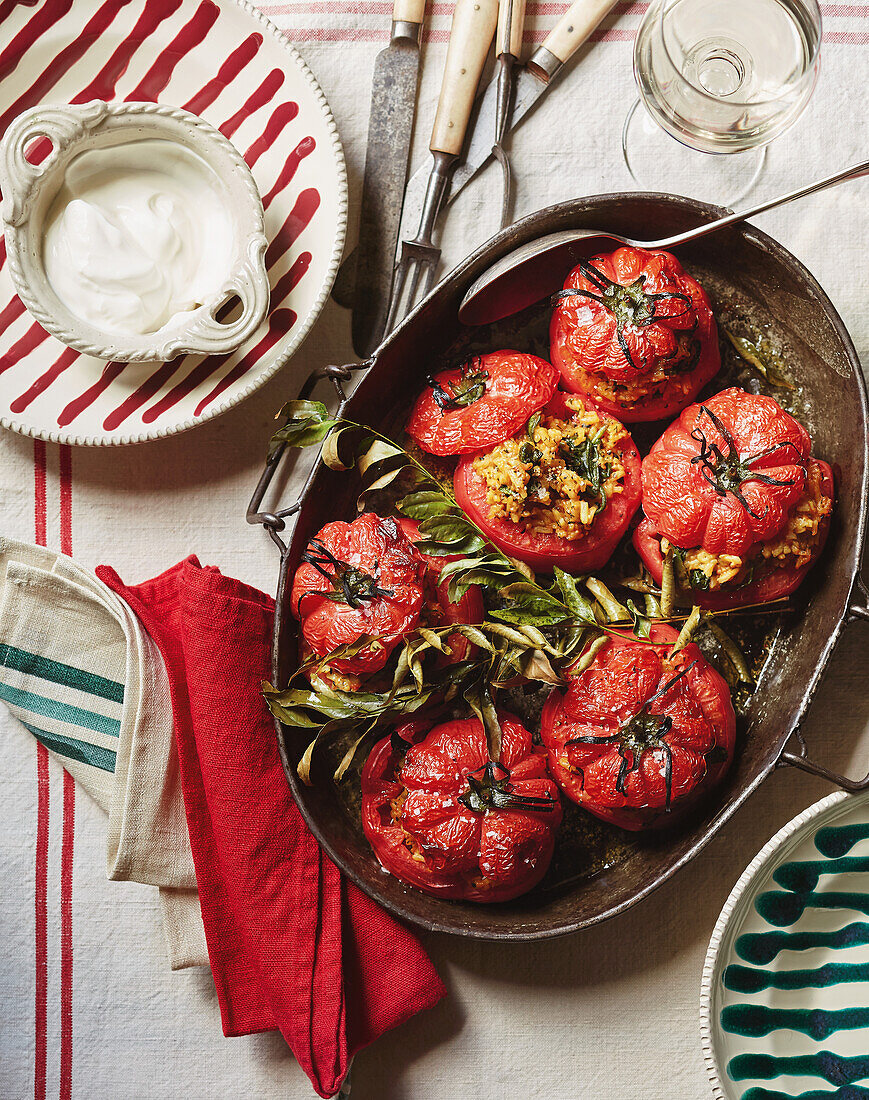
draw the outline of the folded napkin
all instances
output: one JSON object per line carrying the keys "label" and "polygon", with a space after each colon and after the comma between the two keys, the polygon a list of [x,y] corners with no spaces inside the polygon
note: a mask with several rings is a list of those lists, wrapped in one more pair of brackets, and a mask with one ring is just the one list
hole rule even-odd
{"label": "folded napkin", "polygon": [[268,651],[274,604],[268,596],[190,558],[153,580],[127,587],[113,570],[101,566],[97,575],[129,604],[160,649],[169,678],[182,785],[206,937],[226,1035],[235,1035],[279,1028],[321,1097],[337,1093],[354,1053],[446,994],[436,972],[416,938],[340,875],[305,826],[282,771],[272,722],[258,687],[269,671]]}
{"label": "folded napkin", "polygon": [[0,538],[0,697],[31,734],[41,741],[108,815],[107,877],[158,886],[170,960],[173,968],[207,964],[207,951],[183,806],[171,717],[168,680],[159,652],[128,607],[108,587],[68,557],[41,547]]}

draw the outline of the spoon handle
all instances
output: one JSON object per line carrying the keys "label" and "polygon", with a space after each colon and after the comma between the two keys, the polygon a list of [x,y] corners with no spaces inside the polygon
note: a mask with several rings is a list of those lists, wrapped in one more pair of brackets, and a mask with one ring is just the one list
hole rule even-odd
{"label": "spoon handle", "polygon": [[699,239],[719,230],[795,200],[820,191],[845,181],[869,174],[869,161],[865,161],[840,171],[830,176],[783,195],[770,199],[747,210],[734,213],[677,235],[654,242],[650,242],[644,247],[669,248]]}

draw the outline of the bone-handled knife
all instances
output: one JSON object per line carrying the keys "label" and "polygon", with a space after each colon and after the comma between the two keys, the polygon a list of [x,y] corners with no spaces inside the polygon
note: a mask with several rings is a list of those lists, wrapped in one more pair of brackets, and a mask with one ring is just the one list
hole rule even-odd
{"label": "bone-handled knife", "polygon": [[[544,41],[530,57],[525,67],[517,74],[513,107],[508,128],[511,133],[544,94],[565,65],[615,5],[616,0],[574,0]],[[491,81],[478,100],[470,122],[470,136],[463,159],[453,170],[444,204],[450,203],[462,189],[492,157],[492,142],[498,106],[497,81]],[[421,169],[411,177],[405,194],[400,233],[401,238],[415,225],[424,200],[427,173]]]}
{"label": "bone-handled knife", "polygon": [[394,0],[390,44],[375,59],[362,197],[352,322],[352,343],[357,354],[366,358],[381,342],[389,304],[395,255],[409,161],[419,74],[419,48],[426,0]]}
{"label": "bone-handled knife", "polygon": [[430,144],[432,163],[428,170],[423,201],[402,237],[400,257],[395,270],[390,307],[385,328],[387,334],[415,303],[420,286],[424,295],[432,285],[440,251],[430,239],[435,221],[454,166],[462,150],[477,88],[495,32],[498,16],[498,0],[456,0],[440,94]]}
{"label": "bone-handled knife", "polygon": [[[505,133],[512,132],[546,92],[578,49],[615,6],[616,0],[574,0],[542,44],[516,76],[513,106]],[[498,103],[497,80],[492,80],[476,101],[469,126],[471,133],[462,161],[453,169],[447,193],[443,198],[443,205],[449,204],[492,158],[492,135],[495,131]],[[413,233],[423,207],[429,173],[427,164],[413,174],[406,189],[400,229],[400,237]],[[349,288],[352,284],[353,260],[351,255],[342,267],[332,293],[334,300],[343,306],[349,306],[352,299]]]}

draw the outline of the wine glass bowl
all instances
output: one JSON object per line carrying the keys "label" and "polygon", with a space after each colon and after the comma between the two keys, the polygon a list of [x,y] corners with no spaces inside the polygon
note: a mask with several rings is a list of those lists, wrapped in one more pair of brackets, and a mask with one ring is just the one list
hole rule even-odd
{"label": "wine glass bowl", "polygon": [[622,135],[623,154],[630,173],[641,188],[687,194],[724,206],[749,192],[762,170],[766,145],[788,128],[804,110],[815,86],[820,64],[821,14],[817,0],[652,0],[636,38],[633,65],[639,96],[627,116]]}
{"label": "wine glass bowl", "polygon": [[790,126],[804,109],[815,86],[820,61],[821,14],[816,0],[657,0],[650,7],[638,33],[634,54],[634,72],[642,103],[659,126],[682,143],[706,153],[721,153],[745,151],[768,143]]}

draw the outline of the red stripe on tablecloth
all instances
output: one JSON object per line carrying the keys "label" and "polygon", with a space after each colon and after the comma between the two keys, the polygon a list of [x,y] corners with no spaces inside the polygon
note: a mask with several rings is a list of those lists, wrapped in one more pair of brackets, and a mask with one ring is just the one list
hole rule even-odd
{"label": "red stripe on tablecloth", "polygon": [[[353,14],[366,16],[389,15],[393,10],[392,4],[386,0],[375,0],[369,4],[361,0],[309,0],[309,2],[296,4],[259,4],[261,10],[268,15],[304,16],[316,14]],[[560,17],[569,8],[569,3],[560,3],[549,0],[529,0],[525,15]],[[820,6],[823,16],[840,18],[869,16],[869,6],[856,4],[829,4]],[[637,16],[645,15],[649,7],[649,3],[621,0],[614,6],[610,18],[628,13]],[[451,16],[454,8],[452,3],[436,2],[427,4],[427,16]]]}
{"label": "red stripe on tablecloth", "polygon": [[37,742],[37,829],[35,867],[35,1028],[34,1100],[46,1100],[47,1035],[47,873],[48,869],[49,791],[48,753],[42,742]]}
{"label": "red stripe on tablecloth", "polygon": [[[384,42],[389,41],[389,28],[355,28],[289,27],[282,31],[289,40],[319,43],[363,41]],[[632,41],[636,38],[636,29],[609,28],[594,30],[589,37],[589,42]],[[432,44],[445,44],[449,38],[449,29],[426,29],[423,34],[424,42]],[[549,34],[548,30],[526,30],[522,38],[525,43],[536,44],[542,43]]]}
{"label": "red stripe on tablecloth", "polygon": [[[47,749],[37,741],[37,829],[35,863],[35,1005],[34,1010],[35,1032],[34,1083],[34,1100],[46,1100],[47,1030],[47,889],[50,792]],[[34,440],[34,542],[45,547],[47,540],[46,473],[46,443],[42,440]]]}
{"label": "red stripe on tablecloth", "polygon": [[63,828],[61,846],[61,978],[60,1001],[61,1034],[59,1100],[71,1100],[73,1018],[72,1013],[73,963],[72,927],[72,900],[75,812],[75,784],[71,775],[64,769],[63,776]]}
{"label": "red stripe on tablecloth", "polygon": [[822,37],[823,43],[832,44],[865,44],[869,43],[869,33],[865,32],[844,31],[842,32],[833,32],[824,30]]}
{"label": "red stripe on tablecloth", "polygon": [[61,445],[59,457],[60,472],[59,476],[60,488],[60,540],[61,552],[68,555],[72,555],[72,451],[70,445]]}
{"label": "red stripe on tablecloth", "polygon": [[218,71],[217,75],[184,105],[184,109],[196,114],[201,114],[238,75],[257,53],[263,41],[263,36],[257,32],[249,36],[227,59]]}
{"label": "red stripe on tablecloth", "polygon": [[156,101],[159,95],[169,83],[176,67],[186,54],[201,44],[219,16],[219,8],[210,0],[203,0],[195,14],[179,32],[173,40],[160,54],[158,58],[133,91],[125,97],[125,102],[146,101]]}
{"label": "red stripe on tablecloth", "polygon": [[[63,778],[63,816],[62,820],[60,901],[61,937],[60,1024],[61,1028],[59,1100],[71,1100],[73,1018],[72,1013],[73,965],[72,923],[72,906],[75,806],[75,784],[70,774],[64,769]],[[60,543],[61,553],[72,555],[72,450],[67,444],[59,447]]]}
{"label": "red stripe on tablecloth", "polygon": [[47,497],[46,478],[46,443],[42,440],[34,440],[34,496],[35,500],[34,513],[35,534],[34,541],[41,546],[47,546],[47,512],[46,501]]}

